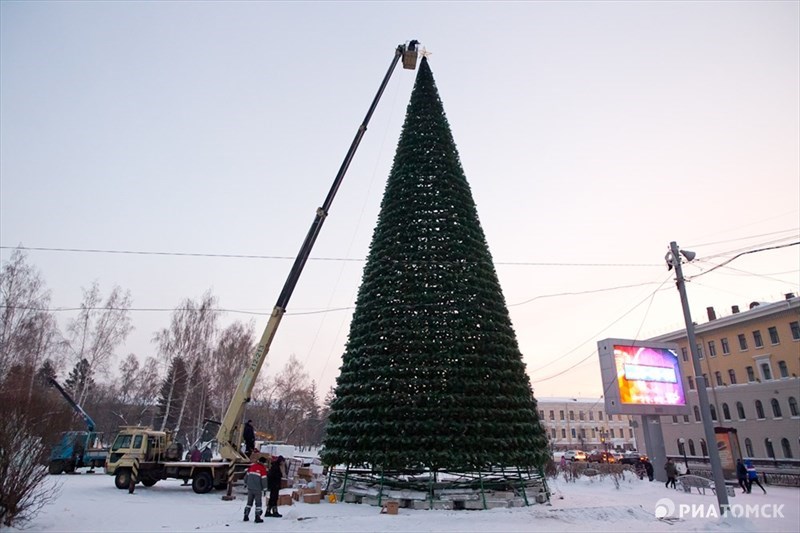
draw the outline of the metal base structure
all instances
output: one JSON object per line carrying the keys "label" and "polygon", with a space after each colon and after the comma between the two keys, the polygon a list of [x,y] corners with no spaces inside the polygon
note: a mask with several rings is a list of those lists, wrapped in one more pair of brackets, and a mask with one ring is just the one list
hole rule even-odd
{"label": "metal base structure", "polygon": [[390,493],[400,491],[410,494],[416,493],[417,498],[401,498],[421,502],[418,496],[425,494],[428,509],[435,509],[440,502],[454,503],[466,499],[480,501],[479,508],[488,509],[495,494],[502,493],[508,498],[517,499],[517,505],[529,506],[535,503],[549,503],[550,492],[543,472],[515,467],[500,467],[477,471],[458,472],[450,470],[431,470],[427,469],[392,471],[375,470],[348,466],[342,470],[330,469],[326,490],[337,495],[338,501],[349,501],[345,496],[349,493],[378,491],[376,505],[382,505],[384,499],[390,498]]}

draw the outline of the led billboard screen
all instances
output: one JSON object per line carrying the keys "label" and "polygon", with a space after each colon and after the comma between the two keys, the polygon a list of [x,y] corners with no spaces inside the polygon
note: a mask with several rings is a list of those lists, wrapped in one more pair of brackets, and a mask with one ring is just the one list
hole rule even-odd
{"label": "led billboard screen", "polygon": [[675,415],[688,413],[680,363],[677,351],[677,345],[617,339],[608,339],[597,342],[605,393],[606,409],[609,414]]}

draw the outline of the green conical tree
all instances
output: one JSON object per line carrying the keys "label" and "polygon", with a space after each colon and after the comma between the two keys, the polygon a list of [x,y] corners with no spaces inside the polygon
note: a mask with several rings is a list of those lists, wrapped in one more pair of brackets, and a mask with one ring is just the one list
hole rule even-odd
{"label": "green conical tree", "polygon": [[465,471],[494,466],[540,466],[546,455],[547,439],[538,419],[535,401],[488,247],[459,157],[427,59],[422,58],[419,67],[360,288],[327,429],[323,459],[330,464],[371,463],[374,467],[394,470],[421,467]]}

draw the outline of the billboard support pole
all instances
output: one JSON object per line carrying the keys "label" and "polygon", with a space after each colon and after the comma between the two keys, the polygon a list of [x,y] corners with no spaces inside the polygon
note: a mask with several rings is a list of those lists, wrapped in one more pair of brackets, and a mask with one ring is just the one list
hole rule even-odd
{"label": "billboard support pole", "polygon": [[676,275],[676,283],[680,296],[686,327],[687,335],[693,366],[701,415],[714,481],[716,494],[720,510],[720,516],[726,515],[729,509],[729,505],[724,476],[714,429],[712,422],[706,380],[703,376],[698,354],[694,326],[690,313],[681,264],[681,254],[690,262],[695,256],[694,252],[684,251],[680,252],[677,243],[673,240],[670,244],[670,251],[665,258],[669,266],[674,267]]}
{"label": "billboard support pole", "polygon": [[[667,481],[666,470],[660,466],[665,463],[667,458],[660,415],[641,415],[646,448],[650,461],[654,466],[654,476],[656,480],[663,483]],[[656,464],[659,468],[655,468]]]}

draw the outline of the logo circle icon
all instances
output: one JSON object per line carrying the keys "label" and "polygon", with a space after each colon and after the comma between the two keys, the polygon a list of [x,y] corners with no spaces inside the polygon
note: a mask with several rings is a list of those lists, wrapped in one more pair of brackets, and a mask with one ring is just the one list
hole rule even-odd
{"label": "logo circle icon", "polygon": [[655,517],[661,519],[666,518],[672,516],[675,510],[675,504],[671,499],[667,498],[661,498],[656,502],[655,509]]}

